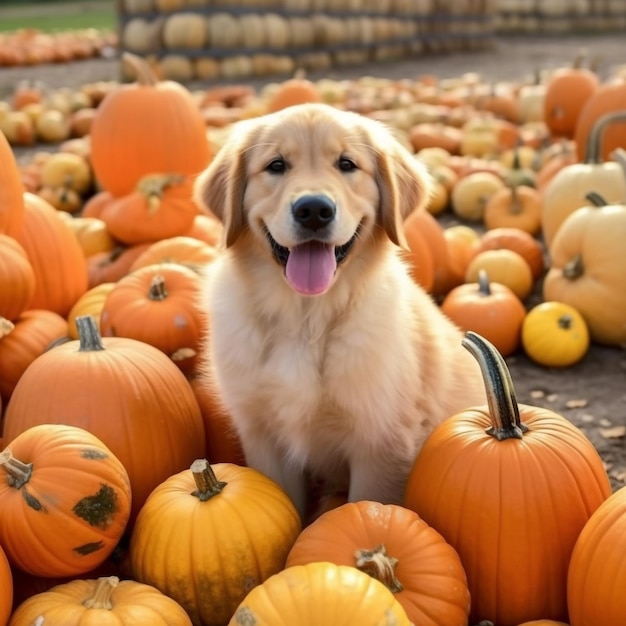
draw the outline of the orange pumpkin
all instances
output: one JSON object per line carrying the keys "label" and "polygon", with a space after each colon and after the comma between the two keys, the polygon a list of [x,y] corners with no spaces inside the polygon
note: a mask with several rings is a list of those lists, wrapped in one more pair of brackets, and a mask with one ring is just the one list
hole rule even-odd
{"label": "orange pumpkin", "polygon": [[102,210],[100,217],[105,223],[110,234],[117,240],[127,245],[132,245],[152,242],[186,233],[191,227],[198,209],[192,198],[193,179],[175,175],[163,175],[153,174],[142,178],[131,193],[113,200]]}
{"label": "orange pumpkin", "polygon": [[[101,338],[91,317],[86,316],[76,319],[80,339],[60,345],[42,355],[31,364],[17,383],[5,414],[4,435],[9,441],[33,425],[45,423],[62,423],[81,426],[99,438],[121,461],[128,471],[133,493],[132,520],[153,488],[167,477],[187,466],[204,452],[204,431],[198,405],[188,382],[178,368],[160,351],[145,343],[127,338]],[[55,407],[63,405],[63,412]]]}
{"label": "orange pumpkin", "polygon": [[303,73],[297,73],[294,77],[283,82],[279,83],[269,98],[267,105],[267,112],[275,112],[294,105],[309,103],[317,103],[322,101],[321,96],[315,84],[306,78]]}
{"label": "orange pumpkin", "polygon": [[[605,116],[609,114],[626,111],[626,78],[603,83],[586,102],[580,114],[576,126],[574,136],[578,158],[581,162],[587,150],[587,144],[591,136],[594,125]],[[601,160],[608,160],[615,149],[626,147],[626,115],[619,120],[612,124],[610,131],[604,137],[600,154]]]}
{"label": "orange pumpkin", "polygon": [[476,332],[488,339],[505,356],[512,354],[520,346],[522,325],[526,314],[526,309],[518,297],[505,285],[496,282],[490,283],[487,272],[483,270],[478,273],[478,282],[466,283],[453,288],[444,299],[440,309],[462,330]]}
{"label": "orange pumpkin", "polygon": [[474,250],[475,255],[487,250],[495,250],[506,249],[517,253],[527,262],[531,270],[533,280],[535,281],[542,277],[545,269],[544,252],[543,248],[539,241],[528,233],[513,227],[500,227],[489,230],[482,234],[478,243]]}
{"label": "orange pumpkin", "polygon": [[212,216],[200,214],[195,216],[191,227],[184,235],[200,240],[212,246],[218,247],[222,241],[223,229],[222,222]]}
{"label": "orange pumpkin", "polygon": [[196,272],[201,272],[204,267],[216,259],[219,253],[215,247],[193,237],[187,236],[178,236],[168,238],[155,242],[136,259],[130,268],[130,272],[149,265],[165,263],[176,263],[184,266]]}
{"label": "orange pumpkin", "polygon": [[147,62],[126,52],[122,61],[131,65],[137,74],[137,82],[121,85],[106,96],[98,108],[90,129],[91,149],[91,160],[96,179],[103,188],[115,196],[122,196],[131,193],[141,178],[154,173],[174,173],[186,176],[197,174],[206,167],[211,157],[210,146],[206,136],[206,127],[198,106],[189,91],[179,83],[171,81],[159,81],[151,70]]}
{"label": "orange pumpkin", "polygon": [[439,532],[458,552],[467,574],[472,601],[470,623],[489,620],[501,626],[514,626],[533,619],[567,620],[567,571],[575,542],[591,515],[611,493],[611,485],[598,452],[584,434],[567,419],[547,409],[517,404],[509,372],[503,358],[491,344],[475,333],[467,333],[462,344],[478,359],[485,381],[489,406],[470,408],[449,418],[436,428],[420,450],[407,483],[405,504]]}
{"label": "orange pumpkin", "polygon": [[0,343],[0,395],[7,403],[18,381],[31,362],[56,342],[63,340],[67,334],[67,324],[65,319],[56,313],[42,309],[29,309],[17,318],[14,325],[10,331],[2,336]]}
{"label": "orange pumpkin", "polygon": [[104,209],[114,198],[111,193],[105,190],[101,190],[93,195],[84,202],[80,215],[81,217],[100,218],[101,214]]}
{"label": "orange pumpkin", "polygon": [[101,564],[111,553],[124,533],[131,509],[131,490],[127,472],[122,464],[98,438],[81,428],[63,425],[44,424],[27,429],[15,438],[9,438],[8,446],[0,455],[0,504],[3,514],[0,520],[0,543],[4,548],[10,561],[26,572],[50,577],[82,574]]}
{"label": "orange pumpkin", "polygon": [[0,233],[0,286],[0,317],[13,321],[30,305],[35,291],[35,274],[26,253],[20,244],[10,236]]}
{"label": "orange pumpkin", "polygon": [[626,488],[622,487],[605,500],[586,523],[577,540],[570,561],[568,576],[568,604],[571,626],[622,626],[626,612],[626,597],[623,592],[626,579],[623,557],[626,522]]}
{"label": "orange pumpkin", "polygon": [[24,217],[23,226],[16,239],[24,249],[35,273],[35,292],[30,303],[30,308],[47,309],[65,317],[75,302],[88,288],[87,264],[81,248],[75,235],[66,222],[51,205],[37,195],[26,192],[24,196]]}
{"label": "orange pumpkin", "polygon": [[483,220],[487,229],[502,228],[500,227],[516,228],[532,235],[538,234],[541,229],[542,201],[541,196],[535,188],[524,185],[511,185],[496,191],[488,200],[484,209]]}
{"label": "orange pumpkin", "polygon": [[150,344],[163,352],[185,372],[192,372],[196,366],[202,340],[206,332],[207,320],[198,304],[202,286],[202,279],[196,272],[176,263],[164,263],[139,268],[117,282],[106,298],[100,317],[100,328],[103,337],[129,337]]}
{"label": "orange pumpkin", "polygon": [[87,259],[87,263],[89,282],[89,287],[92,288],[100,284],[110,282],[116,282],[128,274],[133,263],[141,254],[147,250],[150,244],[148,243],[129,246],[119,245],[109,252],[102,252],[92,255]]}
{"label": "orange pumpkin", "polygon": [[13,582],[11,570],[5,554],[1,546],[0,547],[0,624],[4,626],[8,621],[11,612],[13,601]]}
{"label": "orange pumpkin", "polygon": [[25,626],[38,623],[48,626],[77,626],[91,621],[101,626],[115,626],[134,623],[155,626],[191,626],[192,622],[180,605],[153,587],[130,580],[120,580],[115,576],[107,576],[92,580],[75,580],[59,585],[25,600],[15,611],[10,622],[11,626]]}
{"label": "orange pumpkin", "polygon": [[575,133],[577,122],[585,104],[598,89],[600,85],[600,80],[595,72],[587,68],[580,67],[580,57],[571,68],[560,68],[547,81],[544,99],[544,120],[550,131],[555,136],[573,138]]}
{"label": "orange pumpkin", "polygon": [[314,562],[329,562],[342,566],[352,566],[368,574],[384,584],[404,608],[411,622],[425,626],[452,626],[467,623],[470,601],[465,572],[457,553],[438,533],[413,512],[403,507],[367,501],[344,504],[325,513],[301,532],[288,555],[286,568]]}
{"label": "orange pumpkin", "polygon": [[23,200],[24,188],[19,168],[12,150],[4,134],[0,131],[0,232],[12,236],[16,236],[22,227],[23,213]]}

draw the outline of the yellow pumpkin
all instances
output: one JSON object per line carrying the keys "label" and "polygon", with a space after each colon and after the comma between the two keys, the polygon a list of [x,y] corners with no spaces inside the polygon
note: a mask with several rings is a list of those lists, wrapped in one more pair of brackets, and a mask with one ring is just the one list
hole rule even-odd
{"label": "yellow pumpkin", "polygon": [[522,325],[522,345],[526,353],[533,361],[548,367],[568,367],[578,362],[586,355],[590,344],[589,331],[582,315],[573,307],[560,302],[543,302],[532,308],[527,314]]}
{"label": "yellow pumpkin", "polygon": [[227,626],[322,626],[412,626],[402,606],[386,586],[374,578],[352,566],[336,565],[326,562],[314,562],[308,564],[289,567],[268,579],[265,583],[251,590],[237,609]]}
{"label": "yellow pumpkin", "polygon": [[506,185],[496,173],[480,171],[468,174],[459,179],[452,190],[451,195],[451,205],[454,212],[460,218],[470,221],[478,222],[482,220],[487,203],[492,196]]}

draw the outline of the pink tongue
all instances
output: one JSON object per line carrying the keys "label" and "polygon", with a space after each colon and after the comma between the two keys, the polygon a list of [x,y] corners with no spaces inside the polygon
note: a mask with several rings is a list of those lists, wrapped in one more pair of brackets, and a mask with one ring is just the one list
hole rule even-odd
{"label": "pink tongue", "polygon": [[297,246],[290,251],[286,267],[286,276],[291,286],[298,292],[305,295],[314,295],[322,293],[328,289],[333,278],[337,265],[333,246],[319,242],[311,241]]}

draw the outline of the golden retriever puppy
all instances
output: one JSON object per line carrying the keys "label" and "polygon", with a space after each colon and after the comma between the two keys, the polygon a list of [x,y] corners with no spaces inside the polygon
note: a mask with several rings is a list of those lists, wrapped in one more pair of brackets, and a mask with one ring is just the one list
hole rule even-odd
{"label": "golden retriever puppy", "polygon": [[224,221],[225,251],[207,271],[206,305],[211,324],[207,379],[215,383],[240,437],[248,464],[281,484],[303,515],[307,503],[306,478],[309,474],[346,488],[350,502],[365,499],[400,504],[410,469],[424,439],[439,422],[461,409],[486,402],[478,365],[461,344],[461,333],[441,312],[429,296],[412,280],[402,259],[403,219],[426,202],[430,182],[425,172],[384,126],[363,116],[318,104],[294,106],[274,114],[238,123],[230,139],[196,183],[196,198]]}

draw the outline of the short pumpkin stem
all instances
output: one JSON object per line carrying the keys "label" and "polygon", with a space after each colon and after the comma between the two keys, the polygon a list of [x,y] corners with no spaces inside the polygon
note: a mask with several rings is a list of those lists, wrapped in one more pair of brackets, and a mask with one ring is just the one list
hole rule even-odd
{"label": "short pumpkin stem", "polygon": [[594,191],[589,191],[585,196],[586,200],[590,202],[592,206],[596,207],[600,207],[607,206],[609,203],[599,193]]}
{"label": "short pumpkin stem", "polygon": [[24,463],[14,457],[10,449],[8,447],[0,453],[0,465],[7,474],[8,485],[13,488],[19,489],[29,482],[32,474],[33,463]]}
{"label": "short pumpkin stem", "polygon": [[558,324],[559,328],[566,330],[567,330],[571,329],[573,322],[573,317],[569,314],[565,314],[558,318]]}
{"label": "short pumpkin stem", "polygon": [[118,577],[115,576],[99,577],[94,590],[90,597],[83,601],[83,606],[88,609],[97,609],[112,610],[114,607],[111,597],[114,590],[120,582]]}
{"label": "short pumpkin stem", "polygon": [[84,352],[104,350],[104,348],[98,328],[94,318],[90,315],[76,317],[75,321],[79,337],[80,346],[79,351]]}
{"label": "short pumpkin stem", "polygon": [[0,317],[0,339],[12,332],[14,328],[14,324],[9,320],[3,317]]}
{"label": "short pumpkin stem", "polygon": [[159,80],[155,73],[147,62],[141,57],[129,52],[124,52],[122,55],[122,63],[127,65],[131,68],[135,75],[138,83],[143,86],[156,86]]}
{"label": "short pumpkin stem", "polygon": [[402,584],[397,578],[395,574],[395,569],[398,563],[398,559],[387,554],[386,547],[382,544],[371,550],[360,549],[355,552],[356,565],[357,569],[369,575],[385,585],[389,589],[394,593],[401,592],[404,588]]}
{"label": "short pumpkin stem", "polygon": [[196,491],[192,492],[193,496],[197,497],[202,501],[206,501],[220,493],[227,484],[226,482],[218,481],[216,476],[207,459],[197,459],[192,464],[190,468],[197,487]]}
{"label": "short pumpkin stem", "polygon": [[584,265],[582,256],[579,254],[574,257],[563,267],[562,274],[564,277],[570,280],[575,280],[583,275],[584,271]]}
{"label": "short pumpkin stem", "polygon": [[138,190],[145,198],[148,205],[149,213],[154,215],[160,208],[161,203],[165,190],[170,186],[182,184],[184,177],[178,174],[157,174],[153,175],[148,175],[142,178],[137,185]]}
{"label": "short pumpkin stem", "polygon": [[164,300],[168,297],[168,293],[165,286],[165,281],[163,276],[159,274],[154,276],[151,281],[150,290],[149,288],[148,298],[153,301],[160,301]]}
{"label": "short pumpkin stem", "polygon": [[489,413],[493,425],[485,432],[499,440],[514,438],[521,439],[528,428],[521,421],[515,392],[509,370],[501,354],[492,344],[479,334],[472,331],[467,331],[462,341],[462,345],[476,358],[481,369],[487,397]]}
{"label": "short pumpkin stem", "polygon": [[480,296],[485,297],[490,296],[492,293],[490,284],[487,272],[483,269],[478,270],[478,277],[477,279],[479,288],[478,292]]}

